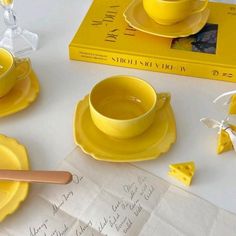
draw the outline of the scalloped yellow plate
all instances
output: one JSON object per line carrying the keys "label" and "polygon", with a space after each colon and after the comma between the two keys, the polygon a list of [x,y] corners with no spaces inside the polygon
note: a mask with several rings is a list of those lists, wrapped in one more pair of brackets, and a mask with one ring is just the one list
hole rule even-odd
{"label": "scalloped yellow plate", "polygon": [[80,146],[83,151],[98,160],[116,162],[129,162],[149,160],[157,158],[161,154],[167,152],[176,139],[176,129],[174,116],[170,104],[168,103],[156,113],[155,120],[149,129],[142,134],[136,137],[128,139],[119,139],[108,136],[99,130],[92,121],[89,110],[88,95],[83,100],[79,102],[76,108],[74,119],[74,139],[76,144]]}
{"label": "scalloped yellow plate", "polygon": [[158,36],[170,38],[185,37],[196,33],[200,31],[204,27],[207,22],[209,16],[210,10],[207,8],[201,12],[191,15],[182,21],[175,24],[166,26],[167,25],[161,25],[157,23],[148,16],[145,11],[143,7],[142,0],[134,0],[127,8],[124,15],[126,22],[134,28],[140,31],[150,34]]}
{"label": "scalloped yellow plate", "polygon": [[[27,154],[26,149],[14,139],[7,137],[3,135],[0,135],[0,169],[24,170],[28,170],[29,166]],[[16,211],[20,204],[26,197],[28,193],[29,184],[21,182],[12,182],[0,181],[0,222],[8,215]]]}
{"label": "scalloped yellow plate", "polygon": [[0,117],[2,117],[13,114],[26,108],[35,100],[38,95],[39,91],[39,83],[36,75],[32,70],[31,72],[28,77],[28,78],[21,80],[19,80],[9,93],[0,99]]}

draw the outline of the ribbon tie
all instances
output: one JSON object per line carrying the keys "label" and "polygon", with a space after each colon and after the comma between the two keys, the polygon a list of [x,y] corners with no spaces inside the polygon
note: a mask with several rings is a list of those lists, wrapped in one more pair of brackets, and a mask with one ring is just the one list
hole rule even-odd
{"label": "ribbon tie", "polygon": [[[220,135],[222,131],[225,131],[228,135],[232,144],[233,147],[236,152],[236,132],[231,128],[233,127],[232,125],[228,123],[228,116],[227,118],[223,120],[220,122],[216,120],[209,118],[204,118],[200,119],[201,122],[205,124],[208,128],[218,128],[218,132]],[[219,154],[221,152],[220,150]]]}

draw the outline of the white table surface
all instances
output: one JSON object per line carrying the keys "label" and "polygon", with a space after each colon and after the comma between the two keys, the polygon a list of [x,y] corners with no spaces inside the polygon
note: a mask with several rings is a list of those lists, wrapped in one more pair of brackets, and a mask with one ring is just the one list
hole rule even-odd
{"label": "white table surface", "polygon": [[[212,104],[212,100],[221,93],[236,89],[236,84],[219,81],[212,81],[204,79],[186,77],[132,69],[75,61],[70,61],[68,55],[68,46],[78,27],[93,0],[43,0],[37,1],[21,0],[15,2],[15,9],[21,26],[39,34],[40,40],[40,46],[37,51],[29,55],[32,61],[33,67],[38,76],[41,87],[40,95],[35,103],[27,109],[11,116],[0,119],[0,133],[16,138],[28,148],[32,169],[54,169],[75,147],[72,132],[73,115],[77,101],[81,100],[88,93],[95,83],[109,76],[120,74],[138,76],[149,82],[155,88],[159,91],[169,91],[172,95],[172,104],[176,119],[177,129],[177,141],[168,153],[155,160],[137,163],[136,165],[149,171],[166,180],[206,199],[220,207],[236,213],[236,153],[232,151],[218,156],[216,152],[216,130],[207,129],[199,122],[200,118],[207,116],[221,120],[226,114],[226,108]],[[195,160],[196,168],[196,174],[191,186],[186,188],[167,175],[169,164],[188,161]],[[31,192],[40,191],[39,186],[34,185]],[[3,21],[0,21],[0,31],[4,29]]]}

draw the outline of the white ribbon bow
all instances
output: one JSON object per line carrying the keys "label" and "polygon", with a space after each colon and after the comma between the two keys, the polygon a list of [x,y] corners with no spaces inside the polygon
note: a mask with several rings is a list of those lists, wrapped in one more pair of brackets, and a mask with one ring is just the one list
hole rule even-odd
{"label": "white ribbon bow", "polygon": [[[232,91],[226,92],[220,95],[215,99],[214,98],[213,103],[216,103],[220,100],[224,98],[227,100],[222,104],[224,105],[228,105],[230,103],[232,95],[233,95],[235,94],[236,96],[236,90],[234,90]],[[229,96],[231,97],[228,97]]]}
{"label": "white ribbon bow", "polygon": [[220,122],[216,120],[209,118],[203,118],[199,120],[209,128],[218,128],[220,133],[222,129],[223,130],[227,132],[233,145],[235,152],[236,150],[236,134],[231,128],[228,122],[228,118],[225,119]]}

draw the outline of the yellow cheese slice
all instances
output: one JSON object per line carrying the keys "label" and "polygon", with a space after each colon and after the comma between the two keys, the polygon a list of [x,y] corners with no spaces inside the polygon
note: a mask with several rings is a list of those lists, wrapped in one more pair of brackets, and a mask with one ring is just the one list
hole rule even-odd
{"label": "yellow cheese slice", "polygon": [[229,114],[232,115],[236,114],[236,95],[233,95],[231,98],[231,100],[229,106]]}
{"label": "yellow cheese slice", "polygon": [[168,174],[173,177],[179,180],[184,184],[188,186],[190,185],[192,178],[195,172],[195,165],[193,161],[189,162],[181,163],[178,163],[169,165],[170,170]]}
{"label": "yellow cheese slice", "polygon": [[[217,154],[222,154],[220,153],[226,152],[233,149],[233,147],[230,137],[226,131],[222,130],[221,130],[219,134],[218,132],[217,148]],[[230,125],[231,129],[234,131],[236,131],[236,126],[232,125]]]}

